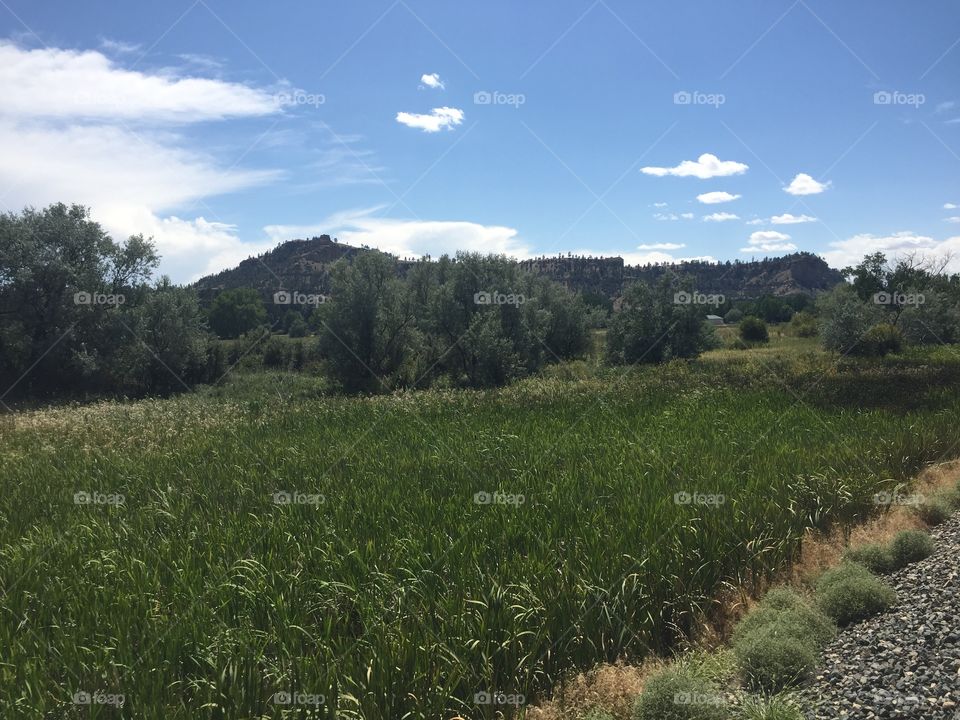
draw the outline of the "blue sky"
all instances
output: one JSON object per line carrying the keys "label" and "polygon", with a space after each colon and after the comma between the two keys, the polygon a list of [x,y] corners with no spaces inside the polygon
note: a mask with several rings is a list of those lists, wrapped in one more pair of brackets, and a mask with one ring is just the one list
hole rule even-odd
{"label": "blue sky", "polygon": [[622,255],[629,263],[701,256],[725,260],[776,255],[795,249],[817,252],[839,267],[869,251],[943,253],[960,251],[960,196],[960,5],[948,1],[847,3],[820,0],[660,3],[601,0],[454,3],[437,0],[289,3],[204,0],[161,3],[1,0],[0,22],[0,204],[5,211],[57,201],[84,203],[118,237],[137,232],[154,236],[165,259],[162,268],[180,282],[228,266],[290,238],[325,233],[406,255],[477,250],[525,256],[563,252]]}

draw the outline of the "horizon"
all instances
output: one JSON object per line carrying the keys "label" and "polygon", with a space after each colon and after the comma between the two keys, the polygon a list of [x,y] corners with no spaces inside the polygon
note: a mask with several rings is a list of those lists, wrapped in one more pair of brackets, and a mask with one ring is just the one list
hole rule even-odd
{"label": "horizon", "polygon": [[358,5],[294,7],[284,10],[200,0],[176,8],[115,6],[100,0],[83,8],[8,0],[0,8],[0,211],[60,202],[85,204],[116,240],[138,232],[155,239],[162,260],[160,272],[183,284],[220,271],[296,237],[326,234],[402,256],[454,254],[457,250],[502,253],[520,260],[561,254],[623,257],[626,265],[775,257],[796,251],[812,252],[839,269],[872,252],[948,255],[960,250],[960,92],[954,80],[960,67],[959,8],[942,0],[903,12],[894,1],[871,5],[871,13],[816,0],[738,5],[640,6],[605,0],[565,6],[494,4],[455,9],[435,0],[395,0]]}

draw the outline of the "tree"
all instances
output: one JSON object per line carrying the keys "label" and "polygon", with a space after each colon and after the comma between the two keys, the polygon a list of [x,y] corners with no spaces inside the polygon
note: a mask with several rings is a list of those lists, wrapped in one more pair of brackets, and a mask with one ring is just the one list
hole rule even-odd
{"label": "tree", "polygon": [[707,325],[701,307],[696,304],[677,302],[677,294],[690,291],[690,283],[681,281],[673,275],[663,275],[655,285],[640,283],[630,286],[624,294],[622,310],[614,316],[607,335],[607,360],[613,363],[656,363],[675,358],[695,357],[713,345],[713,330]]}
{"label": "tree", "polygon": [[122,243],[114,242],[83,206],[55,204],[39,211],[29,207],[21,213],[0,214],[0,379],[5,389],[15,385],[17,394],[38,394],[63,390],[79,391],[102,388],[116,372],[116,355],[134,338],[124,326],[120,311],[138,303],[148,291],[147,280],[159,261],[151,241],[137,235]]}
{"label": "tree", "polygon": [[337,262],[333,272],[332,291],[333,300],[319,307],[319,344],[321,355],[326,358],[332,375],[348,391],[381,391],[401,385],[406,377],[404,369],[413,345],[410,340],[414,317],[412,304],[402,282],[397,278],[394,263],[388,256],[375,252],[358,254],[352,263],[344,259]]}
{"label": "tree", "polygon": [[260,294],[252,288],[235,288],[221,292],[215,299],[208,313],[210,327],[221,338],[233,339],[265,323],[267,319],[266,311]]}
{"label": "tree", "polygon": [[747,342],[753,342],[766,343],[769,339],[768,329],[766,323],[760,318],[753,316],[748,316],[743,318],[739,325],[739,332],[741,339]]}
{"label": "tree", "polygon": [[820,320],[819,332],[824,345],[827,349],[842,353],[854,352],[868,330],[883,319],[883,312],[876,304],[863,302],[855,287],[844,283],[819,298],[817,303]]}

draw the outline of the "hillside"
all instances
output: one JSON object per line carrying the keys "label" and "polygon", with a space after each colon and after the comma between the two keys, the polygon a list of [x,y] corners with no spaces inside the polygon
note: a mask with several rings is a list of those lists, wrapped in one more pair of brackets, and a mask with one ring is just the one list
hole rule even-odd
{"label": "hillside", "polygon": [[[638,281],[653,281],[669,271],[694,276],[697,291],[708,293],[721,293],[732,299],[756,298],[765,295],[785,296],[798,293],[812,295],[828,289],[843,280],[842,275],[813,253],[800,252],[775,258],[746,262],[737,261],[720,263],[692,262],[638,266],[625,265],[621,257],[555,256],[519,261],[520,266],[528,271],[551,278],[573,291],[595,294],[613,299],[620,295],[626,285]],[[330,289],[330,269],[337,260],[374,250],[349,246],[323,235],[309,239],[288,241],[257,257],[248,258],[235,268],[202,278],[195,283],[202,299],[209,300],[221,290],[244,286],[257,288],[267,295],[281,288],[292,289],[307,293],[328,293]],[[410,263],[398,260],[398,272],[403,273]]]}

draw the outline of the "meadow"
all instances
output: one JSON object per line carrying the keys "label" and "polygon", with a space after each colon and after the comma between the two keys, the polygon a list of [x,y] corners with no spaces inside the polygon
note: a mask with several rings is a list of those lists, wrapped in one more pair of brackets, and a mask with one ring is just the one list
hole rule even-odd
{"label": "meadow", "polygon": [[[919,350],[875,360],[845,360],[816,349],[816,341],[776,336],[769,348],[712,350],[698,360],[627,369],[605,368],[591,361],[570,362],[498,391],[433,390],[362,398],[333,397],[311,375],[282,373],[231,374],[223,386],[166,399],[61,406],[22,412],[4,429],[0,452],[0,715],[20,718],[425,718],[519,716],[572,672],[602,662],[668,651],[716,608],[715,600],[730,588],[758,588],[794,561],[805,530],[852,524],[877,511],[874,494],[909,481],[924,465],[956,456],[960,421],[960,360],[950,348]],[[89,693],[89,704],[75,704],[76,693]]]}

